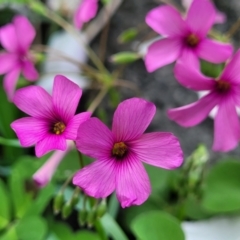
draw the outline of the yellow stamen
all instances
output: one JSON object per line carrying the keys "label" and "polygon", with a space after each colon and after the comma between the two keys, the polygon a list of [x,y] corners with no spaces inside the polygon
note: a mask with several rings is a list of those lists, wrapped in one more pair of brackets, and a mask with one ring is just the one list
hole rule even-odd
{"label": "yellow stamen", "polygon": [[64,131],[66,127],[64,123],[62,122],[58,122],[53,125],[53,130],[52,128],[53,132],[54,133],[58,135],[64,132]]}
{"label": "yellow stamen", "polygon": [[127,147],[125,143],[123,142],[118,142],[120,143],[115,143],[113,147],[112,152],[113,156],[117,157],[118,158],[122,158],[126,153],[128,148]]}

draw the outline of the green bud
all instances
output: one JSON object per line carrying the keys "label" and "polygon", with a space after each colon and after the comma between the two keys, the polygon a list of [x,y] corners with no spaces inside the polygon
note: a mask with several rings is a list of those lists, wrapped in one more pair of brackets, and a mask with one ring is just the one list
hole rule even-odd
{"label": "green bud", "polygon": [[71,199],[71,204],[74,209],[75,205],[79,202],[79,196],[80,192],[77,188],[77,190],[75,190]]}
{"label": "green bud", "polygon": [[106,212],[107,210],[107,206],[106,201],[104,198],[97,207],[96,213],[97,217],[101,218]]}
{"label": "green bud", "polygon": [[87,214],[87,224],[89,228],[91,228],[96,219],[96,208],[94,208],[90,210]]}
{"label": "green bud", "polygon": [[126,30],[121,33],[118,38],[118,42],[121,43],[126,43],[131,41],[134,40],[138,33],[137,29],[133,28],[130,28]]}
{"label": "green bud", "polygon": [[125,64],[134,62],[141,58],[141,57],[138,53],[132,52],[119,52],[119,53],[112,55],[110,59],[111,62],[119,64]]}
{"label": "green bud", "polygon": [[63,205],[64,201],[64,196],[62,192],[61,191],[55,196],[53,206],[54,214],[58,214],[60,211]]}
{"label": "green bud", "polygon": [[62,218],[65,219],[71,214],[73,209],[71,204],[72,203],[68,202],[66,203],[65,203],[62,209]]}
{"label": "green bud", "polygon": [[78,213],[78,222],[80,226],[84,226],[86,222],[87,218],[87,213],[86,209],[81,209]]}

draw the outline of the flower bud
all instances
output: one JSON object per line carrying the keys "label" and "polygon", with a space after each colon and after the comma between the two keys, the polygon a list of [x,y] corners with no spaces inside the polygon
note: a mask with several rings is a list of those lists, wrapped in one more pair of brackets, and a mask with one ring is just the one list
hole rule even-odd
{"label": "flower bud", "polygon": [[87,217],[87,213],[86,209],[81,209],[78,213],[78,222],[80,226],[84,226],[86,222]]}
{"label": "flower bud", "polygon": [[62,209],[62,218],[65,219],[71,214],[73,209],[71,204],[72,203],[68,202],[66,203],[65,203]]}
{"label": "flower bud", "polygon": [[61,191],[55,196],[53,206],[54,214],[58,214],[60,211],[64,203],[64,196],[62,192]]}
{"label": "flower bud", "polygon": [[140,57],[141,56],[137,53],[133,52],[119,52],[119,53],[112,55],[110,59],[111,62],[119,64],[126,64],[131,63],[137,61]]}
{"label": "flower bud", "polygon": [[101,218],[106,212],[107,208],[106,200],[104,198],[97,207],[96,212],[97,217]]}
{"label": "flower bud", "polygon": [[89,228],[91,228],[96,219],[96,209],[94,206],[94,208],[89,211],[88,210],[87,217],[87,224]]}

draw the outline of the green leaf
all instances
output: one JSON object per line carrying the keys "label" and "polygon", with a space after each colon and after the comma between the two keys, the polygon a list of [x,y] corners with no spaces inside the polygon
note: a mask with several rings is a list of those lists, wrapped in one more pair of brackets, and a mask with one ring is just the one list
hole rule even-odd
{"label": "green leaf", "polygon": [[205,187],[203,191],[203,207],[210,211],[215,212],[221,212],[219,213],[230,212],[240,210],[240,164],[239,160],[237,161],[232,160],[223,161],[219,162],[214,166],[213,166],[208,175],[205,182]]}
{"label": "green leaf", "polygon": [[164,212],[158,211],[149,211],[151,212],[144,213],[136,217],[133,221],[131,225],[131,228],[134,234],[138,239],[145,240],[184,240],[184,234],[181,228],[180,224],[178,220],[172,216]]}
{"label": "green leaf", "polygon": [[4,183],[0,178],[0,196],[1,200],[0,207],[0,230],[4,228],[8,225],[9,222],[11,217],[10,210],[10,200],[8,194],[8,192]]}
{"label": "green leaf", "polygon": [[224,67],[224,64],[215,64],[202,60],[201,63],[201,70],[203,74],[210,77],[217,78],[220,74],[222,71]]}
{"label": "green leaf", "polygon": [[6,232],[5,231],[3,235],[0,235],[0,240],[19,240],[19,239],[17,235],[15,225],[11,226]]}
{"label": "green leaf", "polygon": [[126,43],[131,41],[135,39],[138,33],[137,29],[135,28],[131,28],[127,29],[120,34],[118,38],[118,42],[121,43]]}
{"label": "green leaf", "polygon": [[50,184],[49,185],[45,187],[39,191],[37,197],[33,202],[27,211],[25,215],[38,215],[42,214],[45,209],[53,196],[55,191],[54,185]]}
{"label": "green leaf", "polygon": [[103,227],[108,234],[110,236],[115,240],[129,240],[123,231],[114,219],[107,213],[100,219],[100,221]]}
{"label": "green leaf", "polygon": [[36,216],[29,216],[23,218],[16,227],[16,231],[18,236],[18,239],[25,240],[43,240],[46,238],[44,238],[47,232],[47,225],[43,218]]}
{"label": "green leaf", "polygon": [[133,52],[119,52],[119,53],[112,55],[110,59],[111,62],[119,64],[125,64],[132,63],[136,61],[142,57],[137,53]]}
{"label": "green leaf", "polygon": [[1,137],[0,138],[0,145],[10,146],[14,147],[18,147],[22,148],[18,139],[8,139]]}
{"label": "green leaf", "polygon": [[73,233],[73,238],[71,239],[75,240],[77,239],[86,240],[101,240],[99,236],[97,234],[84,230],[83,231],[79,231],[74,234]]}

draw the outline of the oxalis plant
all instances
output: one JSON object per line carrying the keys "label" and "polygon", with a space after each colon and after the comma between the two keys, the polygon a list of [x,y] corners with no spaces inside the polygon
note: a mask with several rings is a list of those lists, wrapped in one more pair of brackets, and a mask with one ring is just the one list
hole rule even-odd
{"label": "oxalis plant", "polygon": [[[232,46],[232,38],[239,28],[239,20],[225,32],[219,32],[213,28],[215,24],[221,24],[227,21],[225,14],[217,10],[211,0],[184,0],[181,6],[173,1],[159,1],[146,15],[144,23],[122,31],[116,39],[120,47],[133,41],[134,47],[107,57],[109,31],[111,27],[111,18],[121,4],[122,0],[84,0],[68,1],[10,0],[1,2],[0,35],[1,50],[0,57],[0,72],[2,79],[0,90],[0,148],[0,240],[105,240],[109,239],[120,240],[134,239],[149,240],[185,240],[187,235],[183,222],[191,222],[221,216],[238,216],[240,209],[240,161],[225,153],[237,148],[240,137],[240,128],[238,112],[240,105],[240,51]],[[172,74],[180,86],[199,93],[199,100],[184,106],[177,103],[166,111],[168,119],[181,126],[183,134],[179,135],[162,127],[154,118],[160,111],[159,105],[151,100],[151,95],[146,100],[133,79],[124,79],[124,71],[130,69],[138,61],[143,61],[147,74],[171,64]],[[213,119],[212,131],[213,138],[212,149],[208,149],[202,141],[191,154],[185,154],[181,146],[187,128],[201,124],[210,114]],[[71,42],[65,39],[62,49],[46,44],[52,35],[59,30],[64,31],[82,51],[83,59],[79,59],[80,51],[73,52],[73,56],[65,53]],[[66,74],[61,64],[52,73],[42,70],[55,61],[51,57],[68,63]],[[85,85],[68,74],[73,65],[77,70],[73,73],[84,79]],[[42,82],[43,74],[50,75],[51,91]],[[226,159],[209,161],[212,151],[219,152],[218,156]],[[89,42],[97,35],[93,50]],[[124,93],[127,88],[131,95],[126,97]],[[150,127],[153,120],[155,127]]]}

